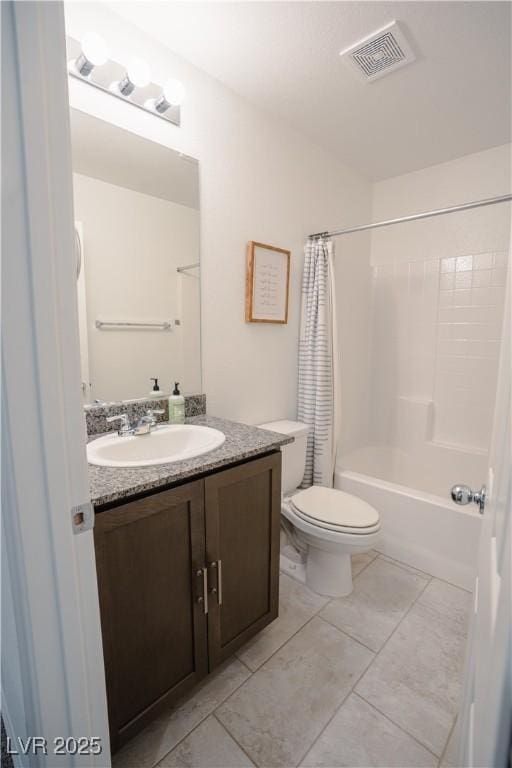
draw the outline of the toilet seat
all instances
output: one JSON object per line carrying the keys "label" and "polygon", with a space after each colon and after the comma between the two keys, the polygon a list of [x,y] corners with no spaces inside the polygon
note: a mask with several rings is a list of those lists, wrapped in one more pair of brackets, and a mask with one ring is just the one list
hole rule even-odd
{"label": "toilet seat", "polygon": [[380,529],[380,518],[378,512],[370,505],[361,499],[345,492],[339,490],[317,486],[313,486],[292,496],[289,500],[294,513],[300,518],[311,525],[328,530],[340,533],[353,534],[362,536],[374,533]]}

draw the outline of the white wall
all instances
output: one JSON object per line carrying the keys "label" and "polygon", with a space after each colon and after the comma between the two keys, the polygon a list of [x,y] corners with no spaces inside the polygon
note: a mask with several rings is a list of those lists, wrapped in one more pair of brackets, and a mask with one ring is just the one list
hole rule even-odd
{"label": "white wall", "polygon": [[[510,246],[510,203],[374,230],[372,237],[371,262],[373,266],[374,290],[372,372],[373,440],[405,446],[412,440],[429,440],[485,451],[488,447],[493,411],[507,259]],[[374,184],[373,219],[380,220],[504,194],[511,190],[510,144]]]}
{"label": "white wall", "polygon": [[[71,105],[200,159],[201,231],[202,339],[203,380],[210,413],[254,423],[282,417],[296,418],[298,320],[304,237],[311,232],[346,223],[369,220],[371,184],[292,130],[258,110],[213,79],[176,56],[97,3],[71,3],[66,6],[68,34],[79,38],[87,28],[98,29],[109,43],[112,57],[121,61],[140,54],[151,63],[155,80],[162,82],[171,75],[180,78],[187,88],[187,99],[182,110],[182,125],[180,129],[73,80],[70,84]],[[337,270],[341,300],[339,312],[343,339],[342,390],[345,435],[359,434],[365,421],[364,372],[368,357],[366,344],[367,296],[369,280],[367,239],[363,236],[339,246]],[[251,238],[292,250],[289,323],[286,327],[244,323],[245,244]],[[361,371],[361,377],[354,378],[354,370]]]}
{"label": "white wall", "polygon": [[[185,318],[181,317],[182,281],[176,270],[177,266],[196,262],[199,258],[199,214],[197,210],[87,176],[74,173],[75,218],[82,223],[87,305],[89,369],[92,399],[113,400],[147,396],[152,386],[151,377],[157,377],[162,392],[170,393],[172,382],[180,381],[183,393],[197,392],[201,386],[199,350],[199,309],[195,300],[194,312],[188,311]],[[98,330],[95,325],[97,319],[106,321],[151,322],[171,321],[172,331],[141,330]],[[182,346],[184,332],[195,355],[187,354],[186,376]],[[189,291],[198,293],[198,281],[194,281]],[[180,326],[174,326],[175,319],[180,319]]]}

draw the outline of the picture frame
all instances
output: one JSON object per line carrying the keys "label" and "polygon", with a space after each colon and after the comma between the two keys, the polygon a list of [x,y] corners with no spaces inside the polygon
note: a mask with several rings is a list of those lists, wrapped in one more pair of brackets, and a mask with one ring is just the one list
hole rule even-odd
{"label": "picture frame", "polygon": [[286,324],[288,320],[288,311],[290,264],[291,251],[256,241],[249,241],[247,245],[246,260],[245,321],[255,323],[263,323]]}

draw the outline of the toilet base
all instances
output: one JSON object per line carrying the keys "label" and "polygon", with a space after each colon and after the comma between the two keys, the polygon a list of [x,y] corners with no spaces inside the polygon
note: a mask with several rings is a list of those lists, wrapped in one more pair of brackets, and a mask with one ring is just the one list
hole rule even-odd
{"label": "toilet base", "polygon": [[305,560],[298,557],[296,552],[290,553],[291,547],[285,547],[280,556],[280,570],[294,580],[306,585],[310,589],[318,594],[330,597],[344,597],[350,594],[353,588],[351,558],[350,554],[331,553],[320,550],[310,546]]}
{"label": "toilet base", "polygon": [[305,583],[310,589],[319,594],[331,597],[344,597],[349,595],[353,590],[351,557],[349,553],[331,552],[322,550],[310,545],[307,554],[305,572]]}

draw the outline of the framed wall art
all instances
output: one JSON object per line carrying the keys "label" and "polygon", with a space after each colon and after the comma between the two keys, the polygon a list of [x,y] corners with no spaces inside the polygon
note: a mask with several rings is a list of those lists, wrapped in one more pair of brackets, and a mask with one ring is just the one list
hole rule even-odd
{"label": "framed wall art", "polygon": [[245,315],[246,322],[253,322],[286,324],[288,317],[288,305],[290,262],[290,251],[280,248],[254,241],[250,241],[247,245],[246,272]]}

